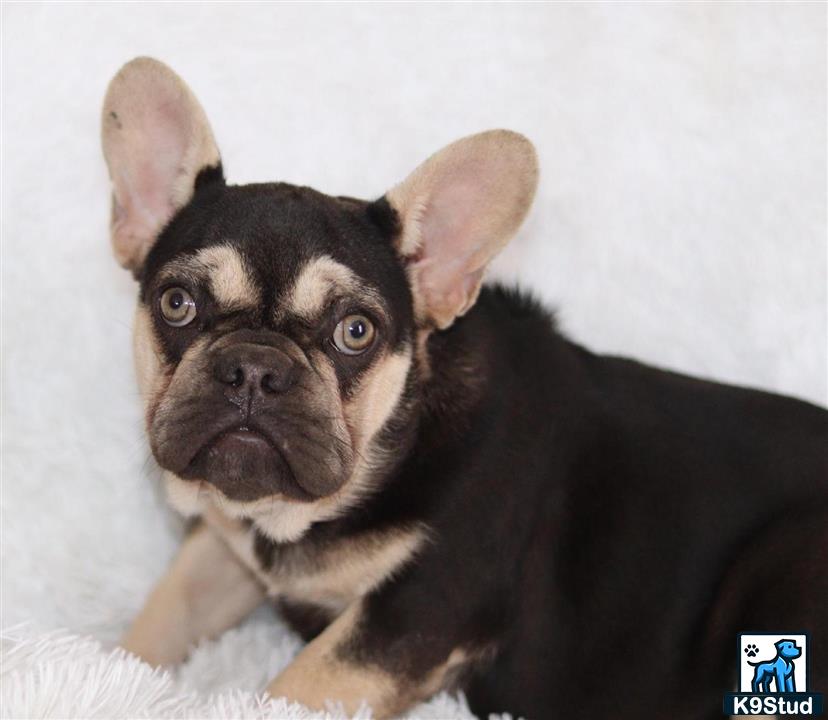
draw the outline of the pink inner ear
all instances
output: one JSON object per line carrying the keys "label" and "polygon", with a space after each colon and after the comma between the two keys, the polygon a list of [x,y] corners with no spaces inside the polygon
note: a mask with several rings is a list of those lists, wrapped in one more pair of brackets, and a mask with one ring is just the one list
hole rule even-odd
{"label": "pink inner ear", "polygon": [[427,272],[428,285],[434,293],[450,293],[454,291],[464,298],[468,295],[470,288],[465,276],[470,275],[480,276],[478,272],[487,261],[486,246],[491,238],[491,228],[486,225],[491,202],[485,176],[481,173],[474,178],[475,172],[484,170],[479,162],[463,168],[463,172],[448,178],[442,187],[437,187],[423,213],[420,226],[421,234],[420,257],[432,259]]}
{"label": "pink inner ear", "polygon": [[421,241],[415,271],[419,279],[421,296],[432,318],[442,327],[447,326],[458,315],[466,311],[476,299],[484,268],[475,265],[476,256],[480,255],[485,236],[480,231],[478,220],[486,211],[481,205],[480,187],[459,177],[453,184],[449,184],[434,194],[424,210],[420,225]]}
{"label": "pink inner ear", "polygon": [[191,197],[196,175],[203,166],[219,163],[219,155],[202,109],[186,86],[174,72],[161,63],[149,58],[137,58],[122,68],[110,84],[105,101],[102,130],[104,151],[113,185],[112,239],[116,256],[123,265],[134,269],[141,263],[158,233]]}
{"label": "pink inner ear", "polygon": [[118,161],[113,178],[118,201],[122,204],[131,224],[143,226],[154,233],[169,220],[175,209],[173,201],[175,183],[179,175],[187,173],[181,165],[187,150],[187,132],[188,118],[168,100],[155,106],[144,107],[138,116],[133,119],[134,127],[124,130],[118,150]]}
{"label": "pink inner ear", "polygon": [[469,309],[477,298],[486,266],[514,234],[530,206],[537,182],[537,161],[532,145],[522,136],[505,130],[494,130],[462,139],[448,146],[430,158],[389,194],[389,199],[403,215],[406,229],[400,242],[400,251],[411,261],[410,272],[419,314],[443,328]]}
{"label": "pink inner ear", "polygon": [[420,225],[422,248],[425,255],[439,255],[445,258],[465,255],[473,242],[474,219],[478,211],[476,207],[478,201],[476,189],[466,181],[455,185],[447,185],[433,193],[424,211]]}
{"label": "pink inner ear", "polygon": [[137,148],[130,148],[131,157],[118,167],[117,176],[113,178],[113,213],[112,238],[117,260],[128,266],[135,266],[141,262],[154,238],[173,215],[174,209],[171,200],[170,165],[171,151],[167,149],[157,155],[144,151],[143,155]]}
{"label": "pink inner ear", "polygon": [[131,117],[118,116],[119,127],[111,141],[108,157],[112,175],[114,200],[112,234],[114,248],[118,261],[128,266],[135,266],[141,262],[154,238],[175,213],[174,188],[178,176],[187,172],[180,166],[187,151],[186,128],[187,118],[168,101],[155,106],[145,105]]}

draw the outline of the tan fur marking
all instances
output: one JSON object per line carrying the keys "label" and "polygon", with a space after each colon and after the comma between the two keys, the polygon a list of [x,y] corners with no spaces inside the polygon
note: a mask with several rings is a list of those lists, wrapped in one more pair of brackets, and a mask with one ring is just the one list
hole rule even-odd
{"label": "tan fur marking", "polygon": [[344,644],[353,633],[361,613],[361,603],[355,603],[316,638],[304,648],[288,667],[268,686],[267,691],[273,698],[284,697],[313,709],[323,710],[327,700],[341,702],[349,715],[356,713],[363,701],[372,707],[376,718],[390,717],[398,708],[398,698],[397,685],[393,677],[374,667],[367,667],[345,662],[337,656],[337,649]]}
{"label": "tan fur marking", "polygon": [[301,271],[293,286],[286,295],[288,312],[304,319],[313,320],[321,313],[327,303],[332,290],[338,289],[342,292],[353,292],[356,288],[356,278],[350,269],[326,255],[310,260]]}
{"label": "tan fur marking", "polygon": [[422,531],[415,531],[373,535],[365,539],[343,544],[324,558],[325,567],[317,572],[308,573],[289,579],[285,584],[282,595],[292,600],[310,602],[339,612],[349,603],[378,587],[410,560],[421,545],[424,537]]}
{"label": "tan fur marking", "polygon": [[194,255],[171,260],[159,273],[159,278],[172,282],[178,281],[192,284],[207,283],[214,298],[225,310],[234,310],[247,307],[256,307],[260,302],[259,293],[246,269],[244,259],[237,250],[230,245],[225,244],[202,249]]}
{"label": "tan fur marking", "polygon": [[358,451],[363,452],[375,435],[383,426],[392,414],[400,399],[411,364],[411,349],[407,346],[397,354],[389,354],[379,360],[365,374],[361,380],[352,400],[346,404],[344,409],[346,420],[352,433]]}
{"label": "tan fur marking", "polygon": [[274,698],[283,697],[315,710],[324,710],[328,701],[341,702],[346,713],[355,714],[364,702],[372,709],[374,718],[381,720],[393,717],[412,705],[429,697],[447,686],[454,674],[468,659],[466,652],[459,648],[452,651],[446,661],[428,673],[422,681],[416,684],[386,672],[374,665],[360,665],[343,659],[338,652],[350,639],[358,626],[362,610],[361,603],[355,602],[324,631],[300,652],[290,665],[268,686],[267,691]]}
{"label": "tan fur marking", "polygon": [[196,256],[197,262],[204,267],[208,275],[211,291],[215,300],[227,309],[243,307],[256,306],[259,302],[259,294],[253,285],[250,274],[245,267],[244,260],[237,250],[228,245],[223,245],[202,249]]}
{"label": "tan fur marking", "polygon": [[415,354],[420,382],[424,383],[432,377],[432,373],[430,357],[428,349],[428,340],[433,329],[431,326],[417,329],[415,337]]}
{"label": "tan fur marking", "polygon": [[203,512],[204,506],[201,483],[193,481],[185,481],[169,471],[163,469],[162,476],[166,498],[171,507],[185,517],[197,516]]}
{"label": "tan fur marking", "polygon": [[423,527],[369,533],[341,541],[334,546],[309,553],[299,550],[289,556],[284,566],[264,570],[254,552],[252,531],[238,520],[225,515],[219,507],[211,504],[204,508],[204,520],[221,536],[238,557],[258,578],[272,595],[323,606],[337,613],[384,582],[412,559],[426,540],[427,534]]}
{"label": "tan fur marking", "polygon": [[233,501],[208,483],[182,479],[166,470],[163,475],[167,500],[178,512],[186,516],[191,516],[203,513],[210,507],[215,507],[229,519],[250,519],[255,521],[262,531],[276,542],[291,542],[299,540],[312,523],[325,518],[326,512],[318,506],[321,501],[310,503],[288,500],[273,496],[266,497],[250,502]]}
{"label": "tan fur marking", "polygon": [[138,304],[133,323],[133,343],[134,359],[137,381],[142,398],[148,403],[157,390],[156,385],[162,373],[161,354],[153,328],[149,309],[145,305]]}
{"label": "tan fur marking", "polygon": [[381,309],[381,304],[373,291],[361,285],[352,270],[327,255],[322,255],[309,261],[300,272],[294,284],[285,295],[281,305],[284,309],[279,314],[291,314],[310,322],[316,320],[333,297],[339,296],[356,295],[361,303],[366,304],[370,307]]}
{"label": "tan fur marking", "polygon": [[425,699],[451,686],[453,677],[455,677],[458,670],[470,660],[469,654],[461,648],[455,648],[449,655],[446,661],[431,671],[423,682],[416,690],[415,696],[410,700],[411,704]]}
{"label": "tan fur marking", "polygon": [[183,660],[193,644],[204,638],[215,637],[237,623],[263,601],[264,595],[263,587],[239,561],[221,539],[205,526],[200,526],[188,536],[170,568],[151,594],[144,607],[121,642],[122,647],[155,666],[173,664]]}
{"label": "tan fur marking", "polygon": [[171,388],[175,386],[175,394],[191,397],[197,394],[200,390],[199,383],[202,376],[199,365],[204,362],[204,350],[210,343],[209,337],[203,336],[195,340],[185,353],[170,375],[165,374],[157,380],[156,397],[147,405],[147,423],[151,430],[150,435],[151,441],[164,441],[164,437],[158,437],[151,431],[156,423],[162,420],[165,413],[171,412],[177,401],[175,397],[171,397]]}
{"label": "tan fur marking", "polygon": [[149,432],[154,417],[172,378],[172,371],[164,361],[154,329],[149,309],[140,303],[136,309],[133,327],[133,340],[134,358],[137,382],[144,405],[146,427]]}

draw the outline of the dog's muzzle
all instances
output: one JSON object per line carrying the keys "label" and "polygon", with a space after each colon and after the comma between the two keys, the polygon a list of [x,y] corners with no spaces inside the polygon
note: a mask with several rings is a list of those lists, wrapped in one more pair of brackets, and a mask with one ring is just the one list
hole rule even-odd
{"label": "dog's muzzle", "polygon": [[333,399],[336,388],[328,388],[312,369],[297,345],[281,334],[267,331],[239,330],[222,336],[207,349],[196,390],[177,400],[174,411],[164,419],[154,451],[160,464],[185,479],[207,481],[232,500],[251,501],[274,495],[299,501],[310,501],[330,494],[342,486],[351,463],[350,446],[333,420],[336,414],[324,398]]}

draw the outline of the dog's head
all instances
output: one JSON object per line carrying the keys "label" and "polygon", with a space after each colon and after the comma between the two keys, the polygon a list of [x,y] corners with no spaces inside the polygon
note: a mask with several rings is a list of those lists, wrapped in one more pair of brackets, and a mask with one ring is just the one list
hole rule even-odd
{"label": "dog's head", "polygon": [[802,650],[796,645],[795,641],[784,639],[776,642],[775,645],[779,656],[786,659],[794,659],[800,657]]}
{"label": "dog's head", "polygon": [[311,189],[281,183],[239,186],[225,184],[219,153],[203,110],[189,89],[167,66],[142,57],[127,64],[110,83],[102,114],[103,147],[113,187],[112,238],[115,257],[141,281],[135,329],[135,350],[151,448],[165,475],[171,500],[183,512],[198,512],[205,502],[218,502],[230,515],[253,518],[276,540],[297,538],[312,522],[335,516],[371,490],[388,457],[394,454],[389,426],[402,427],[415,411],[418,379],[418,350],[430,332],[445,329],[475,303],[486,266],[517,230],[531,202],[538,176],[532,144],[515,132],[493,131],[462,139],[434,155],[385,196],[373,202],[324,195]]}

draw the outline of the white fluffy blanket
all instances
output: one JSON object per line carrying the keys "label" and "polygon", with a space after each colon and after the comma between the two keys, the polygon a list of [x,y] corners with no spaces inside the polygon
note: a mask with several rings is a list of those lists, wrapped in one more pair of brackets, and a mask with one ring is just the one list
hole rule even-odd
{"label": "white fluffy blanket", "polygon": [[[185,664],[171,673],[156,671],[119,649],[106,650],[96,641],[60,632],[37,634],[20,627],[9,629],[2,635],[2,718],[93,718],[103,720],[118,718],[189,718],[271,720],[368,720],[372,714],[366,706],[353,716],[346,716],[339,707],[332,705],[328,712],[315,712],[283,699],[273,700],[255,692],[289,661],[300,645],[281,624],[268,618],[260,618],[226,634],[220,641],[199,646]],[[453,698],[443,693],[405,716],[422,720],[464,720],[472,717],[461,698]]]}
{"label": "white fluffy blanket", "polygon": [[[564,328],[595,350],[622,353],[689,372],[775,389],[826,402],[825,5],[821,3],[464,4],[2,3],[2,218],[2,717],[308,717],[295,707],[263,705],[254,694],[297,651],[297,641],[268,614],[259,614],[235,632],[200,648],[174,677],[154,673],[110,650],[175,550],[180,530],[155,493],[130,358],[130,321],[136,286],[111,260],[108,245],[108,186],[98,140],[99,109],[107,81],[122,63],[138,54],[153,54],[175,67],[196,91],[212,121],[232,182],[287,179],[336,194],[377,197],[435,149],[465,134],[497,126],[521,130],[537,143],[543,172],[538,197],[524,230],[496,263],[494,275],[524,284],[561,309]],[[421,718],[468,718],[463,705],[442,697],[412,714]]]}

